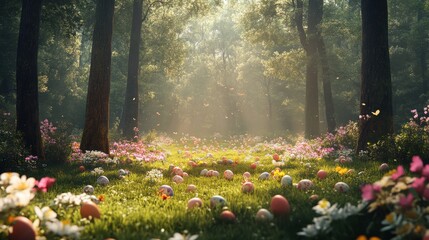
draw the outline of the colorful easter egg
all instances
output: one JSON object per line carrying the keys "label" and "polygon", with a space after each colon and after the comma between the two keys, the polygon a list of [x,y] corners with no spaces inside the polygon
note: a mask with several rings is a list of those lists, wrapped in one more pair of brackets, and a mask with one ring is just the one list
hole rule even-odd
{"label": "colorful easter egg", "polygon": [[223,211],[220,215],[220,219],[225,222],[230,223],[234,223],[236,221],[236,217],[235,217],[234,213],[230,212],[232,211],[227,210]]}
{"label": "colorful easter egg", "polygon": [[289,203],[287,199],[280,195],[276,195],[271,199],[270,208],[271,212],[276,216],[287,216],[290,212],[290,207]]}
{"label": "colorful easter egg", "polygon": [[80,167],[79,165],[79,170],[80,172],[84,172],[85,170],[85,168],[82,164]]}
{"label": "colorful easter egg", "polygon": [[263,222],[270,221],[274,218],[273,214],[266,209],[262,208],[261,210],[260,208],[256,214],[255,219],[260,222]]}
{"label": "colorful easter egg", "polygon": [[124,176],[128,174],[127,173],[124,169],[119,169],[118,172],[119,177],[120,176]]}
{"label": "colorful easter egg", "polygon": [[286,175],[282,177],[281,182],[281,186],[283,187],[292,186],[292,181],[293,183],[292,177],[288,175]]}
{"label": "colorful easter egg", "polygon": [[242,192],[246,193],[250,193],[254,191],[254,186],[252,182],[244,182],[246,183],[242,184]]}
{"label": "colorful easter egg", "polygon": [[190,175],[186,172],[183,172],[183,173],[182,177],[185,178],[189,176]]}
{"label": "colorful easter egg", "polygon": [[91,201],[86,202],[82,203],[80,210],[81,217],[89,219],[90,218],[100,218],[101,213],[97,205]]}
{"label": "colorful easter egg", "polygon": [[214,170],[212,174],[213,177],[218,177],[219,176],[219,172],[215,170]]}
{"label": "colorful easter egg", "polygon": [[315,194],[314,194],[310,196],[309,199],[311,201],[315,201],[319,199],[319,196]]}
{"label": "colorful easter egg", "polygon": [[174,192],[172,188],[168,185],[163,185],[159,188],[159,192],[165,194],[169,196],[173,196],[174,194]]}
{"label": "colorful easter egg", "polygon": [[319,170],[317,173],[317,177],[322,180],[323,178],[324,180],[327,176],[327,172],[324,170]]}
{"label": "colorful easter egg", "polygon": [[230,170],[225,170],[224,173],[224,178],[228,180],[232,180],[234,175],[232,171]]}
{"label": "colorful easter egg", "polygon": [[244,171],[243,176],[245,179],[250,179],[251,178],[251,174],[249,172],[245,172]]}
{"label": "colorful easter egg", "polygon": [[383,163],[379,166],[379,170],[382,171],[386,171],[390,168],[389,167],[387,163]]}
{"label": "colorful easter egg", "polygon": [[36,232],[33,226],[33,223],[27,218],[22,216],[18,216],[13,219],[12,227],[12,231],[9,235],[9,239],[12,240],[35,240],[36,238]]}
{"label": "colorful easter egg", "polygon": [[337,182],[334,187],[337,192],[344,193],[348,191],[349,191],[350,188],[346,183],[342,182]]}
{"label": "colorful easter egg", "polygon": [[211,208],[223,207],[223,206],[227,205],[227,202],[222,196],[216,195],[211,198],[210,199],[210,204]]}
{"label": "colorful easter egg", "polygon": [[206,174],[207,177],[209,177],[213,176],[213,170],[208,170]]}
{"label": "colorful easter egg", "polygon": [[105,186],[109,184],[109,179],[105,176],[100,176],[97,180],[96,182],[98,182],[96,183],[102,186]]}
{"label": "colorful easter egg", "polygon": [[260,180],[268,180],[270,176],[271,175],[267,172],[263,172],[263,174],[262,172],[258,178]]}
{"label": "colorful easter egg", "polygon": [[311,180],[307,179],[303,179],[298,182],[297,188],[300,190],[306,191],[307,190],[311,189],[313,186],[313,182]]}
{"label": "colorful easter egg", "polygon": [[183,170],[179,167],[175,167],[172,169],[172,173],[176,175],[182,176],[183,174]]}
{"label": "colorful easter egg", "polygon": [[183,182],[185,180],[179,175],[175,175],[172,179],[172,181],[179,184]]}
{"label": "colorful easter egg", "polygon": [[206,176],[206,175],[208,171],[207,169],[203,169],[202,171],[201,169],[200,175],[202,176]]}
{"label": "colorful easter egg", "polygon": [[83,192],[89,195],[92,195],[94,192],[94,187],[91,185],[87,185],[83,188]]}
{"label": "colorful easter egg", "polygon": [[257,165],[257,163],[252,163],[250,166],[251,169],[256,169]]}
{"label": "colorful easter egg", "polygon": [[194,192],[198,189],[197,188],[195,185],[191,184],[187,186],[186,192]]}
{"label": "colorful easter egg", "polygon": [[276,153],[274,154],[273,154],[272,158],[274,159],[272,160],[279,161],[280,160],[280,156]]}
{"label": "colorful easter egg", "polygon": [[187,205],[188,209],[192,209],[198,207],[202,207],[203,203],[201,199],[196,197],[197,198],[193,198],[188,201]]}

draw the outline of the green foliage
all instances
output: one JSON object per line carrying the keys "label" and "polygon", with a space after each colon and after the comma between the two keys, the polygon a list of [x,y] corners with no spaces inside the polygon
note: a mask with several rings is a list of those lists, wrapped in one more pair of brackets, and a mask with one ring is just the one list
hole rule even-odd
{"label": "green foliage", "polygon": [[57,129],[51,136],[55,141],[55,143],[44,143],[45,149],[45,158],[47,159],[47,163],[51,165],[62,165],[66,162],[69,157],[71,153],[71,144],[73,139],[72,136],[74,130],[72,124],[64,122],[60,122],[56,124]]}
{"label": "green foliage", "polygon": [[3,112],[0,118],[0,172],[22,170],[24,166],[23,165],[24,158],[28,155],[28,153],[23,146],[22,137],[16,132],[14,119],[9,115]]}
{"label": "green foliage", "polygon": [[412,156],[418,155],[427,162],[429,158],[429,131],[428,126],[421,126],[412,121],[408,123],[404,124],[399,133],[395,136],[395,140],[398,158],[404,162],[408,163]]}

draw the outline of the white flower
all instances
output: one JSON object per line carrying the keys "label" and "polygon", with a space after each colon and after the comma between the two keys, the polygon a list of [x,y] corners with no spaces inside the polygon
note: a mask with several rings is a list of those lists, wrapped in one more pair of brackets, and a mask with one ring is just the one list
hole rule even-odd
{"label": "white flower", "polygon": [[14,172],[5,172],[0,175],[0,185],[5,185],[3,186],[9,185],[9,184],[11,180],[11,179],[15,178],[19,178],[19,174]]}
{"label": "white flower", "polygon": [[[329,213],[328,211],[331,206],[330,202],[325,199],[323,199],[318,202],[318,205],[314,206],[313,209],[315,212],[321,215],[325,215]],[[335,204],[334,206],[336,206]]]}
{"label": "white flower", "polygon": [[27,191],[25,190],[31,191],[33,188],[35,184],[35,179],[33,178],[28,178],[24,175],[20,177],[22,178],[16,177],[12,177],[10,180],[10,185],[6,188],[6,192],[9,193],[13,193],[21,191]]}
{"label": "white flower", "polygon": [[69,192],[65,193],[62,193],[55,198],[54,201],[54,205],[59,206],[61,207],[62,205],[71,206],[80,206],[82,203],[83,202],[89,201],[95,198],[96,200],[97,198],[93,195],[88,195],[84,193],[83,193],[79,195],[75,195]]}
{"label": "white flower", "polygon": [[183,234],[183,235],[179,233],[174,233],[173,237],[170,237],[169,240],[194,240],[198,238],[198,235],[189,235]]}
{"label": "white flower", "polygon": [[365,208],[367,204],[366,202],[364,203],[360,203],[356,206],[354,206],[349,203],[348,203],[342,208],[336,208],[331,210],[330,212],[330,216],[331,216],[333,220],[345,219],[350,216],[354,215],[358,213],[364,208]]}
{"label": "white flower", "polygon": [[46,222],[46,226],[48,230],[49,231],[61,236],[65,236],[77,239],[80,237],[80,231],[83,230],[83,227],[75,226],[77,225],[72,225],[65,221],[61,221],[55,220],[57,221],[50,222]]}
{"label": "white flower", "polygon": [[46,206],[41,209],[40,208],[36,206],[34,209],[37,216],[41,221],[52,221],[56,220],[57,215],[53,210]]}
{"label": "white flower", "polygon": [[8,198],[11,198],[13,202],[13,205],[17,207],[22,207],[27,206],[34,197],[36,195],[31,190],[27,190],[25,191],[20,191],[9,195]]}
{"label": "white flower", "polygon": [[94,175],[102,175],[104,173],[104,169],[103,171],[102,167],[97,167],[99,168],[93,168],[95,169],[91,171],[91,174]]}

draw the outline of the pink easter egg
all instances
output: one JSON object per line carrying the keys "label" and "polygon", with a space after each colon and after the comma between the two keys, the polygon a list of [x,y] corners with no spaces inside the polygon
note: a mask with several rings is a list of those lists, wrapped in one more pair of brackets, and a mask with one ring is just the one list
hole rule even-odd
{"label": "pink easter egg", "polygon": [[271,199],[270,208],[271,212],[276,216],[287,216],[290,212],[290,205],[287,199],[280,195],[276,195]]}
{"label": "pink easter egg", "polygon": [[250,179],[251,178],[251,174],[249,172],[245,172],[244,171],[243,176],[245,179]]}
{"label": "pink easter egg", "polygon": [[252,182],[245,182],[242,186],[242,192],[246,193],[250,193],[254,191],[254,186]]}
{"label": "pink easter egg", "polygon": [[230,170],[225,170],[224,173],[224,178],[228,180],[232,180],[234,175],[232,171]]}
{"label": "pink easter egg", "polygon": [[189,200],[187,204],[188,209],[199,208],[197,207],[202,207],[203,203],[201,199],[199,198],[193,198]]}
{"label": "pink easter egg", "polygon": [[215,170],[214,170],[212,174],[213,177],[218,177],[219,176],[219,172]]}
{"label": "pink easter egg", "polygon": [[327,172],[324,170],[319,170],[317,173],[317,177],[320,179],[325,179],[327,176]]}
{"label": "pink easter egg", "polygon": [[230,223],[234,223],[236,221],[236,217],[235,217],[234,213],[230,212],[232,211],[227,210],[223,211],[220,215],[220,219],[225,222]]}
{"label": "pink easter egg", "polygon": [[197,188],[195,185],[191,184],[187,186],[186,192],[195,192]]}
{"label": "pink easter egg", "polygon": [[180,175],[176,175],[172,178],[173,182],[178,183],[178,184],[183,182],[184,180]]}

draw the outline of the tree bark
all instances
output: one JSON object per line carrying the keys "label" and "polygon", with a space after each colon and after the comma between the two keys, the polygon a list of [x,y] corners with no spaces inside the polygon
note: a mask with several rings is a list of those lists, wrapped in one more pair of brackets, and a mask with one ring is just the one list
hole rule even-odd
{"label": "tree bark", "polygon": [[393,132],[392,86],[391,84],[390,65],[388,42],[388,26],[387,22],[388,18],[387,0],[361,0],[362,22],[362,54],[361,77],[361,99],[359,129],[359,137],[356,152],[367,149],[368,143],[375,143]]}
{"label": "tree bark", "polygon": [[31,154],[37,156],[40,160],[44,160],[44,156],[43,145],[41,137],[39,116],[38,93],[38,75],[37,64],[39,37],[39,30],[41,10],[42,0],[23,0],[17,50],[16,73],[16,86],[17,84],[16,99],[17,131],[22,134],[25,146],[29,149]]}
{"label": "tree bark", "polygon": [[143,0],[134,0],[133,7],[133,15],[131,31],[130,44],[128,66],[128,71],[127,84],[124,103],[122,116],[120,126],[123,136],[128,139],[132,139],[135,135],[134,128],[138,128],[139,118],[138,119],[139,99],[138,89],[139,61],[139,57],[141,37],[142,18],[142,14]]}
{"label": "tree bark", "polygon": [[96,9],[96,18],[93,35],[93,40],[91,58],[91,63],[87,97],[85,123],[80,148],[82,151],[89,150],[96,150],[109,153],[109,143],[108,139],[109,121],[109,106],[111,59],[111,44],[113,23],[114,7],[115,0],[97,0]]}

